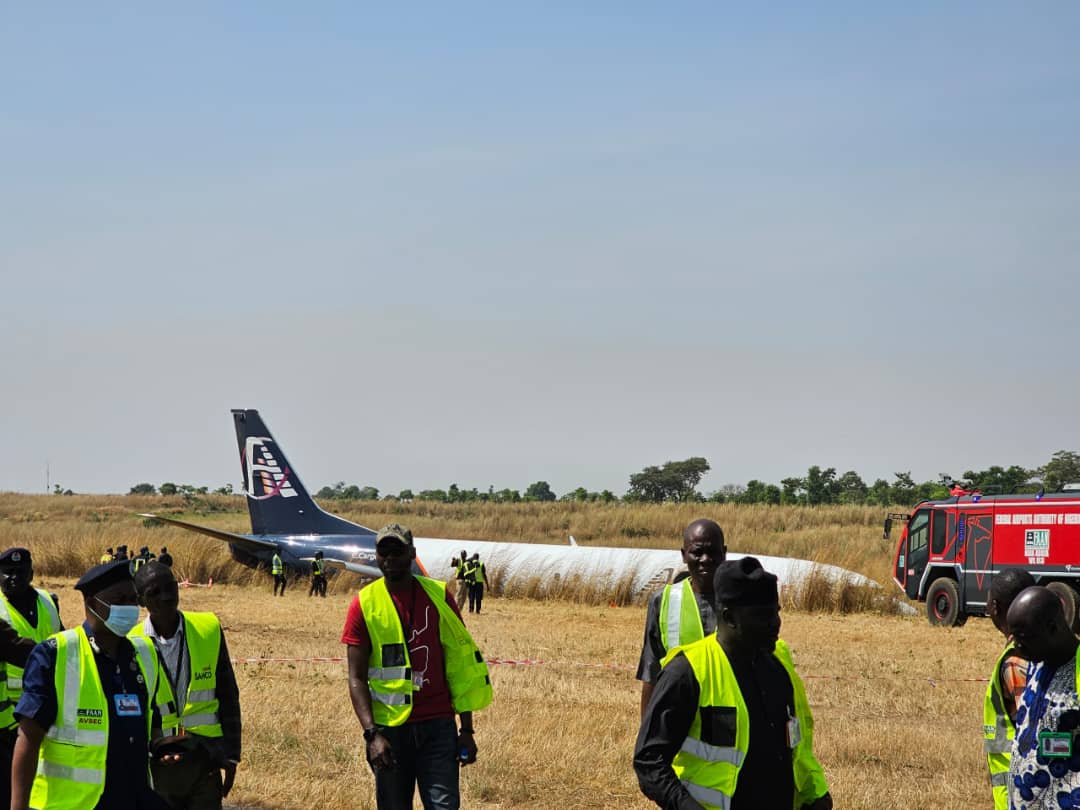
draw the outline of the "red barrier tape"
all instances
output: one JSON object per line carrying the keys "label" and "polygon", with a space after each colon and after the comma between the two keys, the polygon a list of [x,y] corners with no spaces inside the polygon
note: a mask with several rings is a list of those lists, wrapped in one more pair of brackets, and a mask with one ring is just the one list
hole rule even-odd
{"label": "red barrier tape", "polygon": [[[489,658],[486,663],[493,665],[527,666],[542,665],[559,665],[579,667],[610,669],[626,671],[636,671],[635,667],[623,664],[601,663],[547,661],[542,660]],[[297,663],[304,662],[327,663],[340,663],[348,660],[343,657],[315,657],[297,658],[275,657],[254,657],[252,658],[232,658],[233,664],[248,663],[275,663],[282,662]],[[896,680],[886,676],[859,676],[819,675],[807,674],[801,676],[804,680],[811,679],[857,681],[862,680]],[[932,687],[937,687],[938,683],[988,683],[988,678],[934,678],[926,677],[919,680],[924,680]]]}

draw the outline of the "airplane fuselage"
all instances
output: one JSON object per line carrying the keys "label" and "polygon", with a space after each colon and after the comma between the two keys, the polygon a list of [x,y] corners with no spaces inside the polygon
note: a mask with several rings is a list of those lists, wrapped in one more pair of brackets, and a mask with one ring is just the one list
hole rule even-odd
{"label": "airplane fuselage", "polygon": [[[334,571],[333,562],[356,571],[358,567],[370,569],[372,575],[379,576],[374,549],[375,536],[367,534],[260,534],[245,534],[244,538],[259,544],[272,544],[279,547],[283,564],[289,569],[302,574],[310,571],[311,562],[316,551],[321,551],[326,562],[330,564],[327,571]],[[268,568],[274,553],[272,545],[257,548],[237,543],[229,543],[231,556],[238,562],[251,568]],[[414,563],[414,573],[424,573],[423,567]]]}

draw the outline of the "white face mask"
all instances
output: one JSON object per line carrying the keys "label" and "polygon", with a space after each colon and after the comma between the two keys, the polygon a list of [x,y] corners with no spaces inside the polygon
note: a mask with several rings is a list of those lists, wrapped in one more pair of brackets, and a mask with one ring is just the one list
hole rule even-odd
{"label": "white face mask", "polygon": [[125,637],[139,623],[140,609],[138,605],[111,605],[95,597],[100,604],[105,605],[109,608],[109,614],[107,620],[91,608],[91,612],[104,622],[105,626],[115,635],[119,637]]}

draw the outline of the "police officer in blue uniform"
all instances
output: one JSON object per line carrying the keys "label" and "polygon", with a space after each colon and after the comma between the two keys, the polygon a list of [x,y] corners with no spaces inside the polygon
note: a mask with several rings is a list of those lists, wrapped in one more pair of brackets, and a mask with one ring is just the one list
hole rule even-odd
{"label": "police officer in blue uniform", "polygon": [[[159,697],[156,683],[148,686],[136,659],[137,652],[126,635],[140,618],[129,562],[118,561],[94,566],[74,586],[83,594],[86,620],[80,628],[89,642],[108,713],[104,784],[93,808],[136,808],[140,810],[168,810],[168,806],[150,787],[148,775],[149,736],[159,736],[162,722],[155,705]],[[15,810],[28,808],[45,734],[59,721],[56,676],[59,633],[34,647],[23,675],[23,692],[15,709],[20,731],[14,754],[11,807]],[[146,713],[151,711],[153,731],[148,735]],[[53,802],[48,802],[39,810],[46,810]],[[51,793],[62,796],[62,788]]]}

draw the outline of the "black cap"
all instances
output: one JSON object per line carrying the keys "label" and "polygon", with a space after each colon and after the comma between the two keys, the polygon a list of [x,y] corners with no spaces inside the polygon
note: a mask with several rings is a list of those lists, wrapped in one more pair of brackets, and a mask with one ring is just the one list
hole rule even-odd
{"label": "black cap", "polygon": [[97,565],[87,571],[78,581],[75,585],[75,589],[81,591],[87,598],[117,583],[125,581],[132,581],[131,563],[127,560],[121,560]]}
{"label": "black cap", "polygon": [[755,605],[778,605],[778,577],[764,570],[757,558],[748,556],[733,560],[726,561],[718,566],[714,576],[714,598],[716,602],[728,606]]}
{"label": "black cap", "polygon": [[32,565],[31,554],[28,549],[19,547],[15,547],[7,549],[0,554],[0,566],[17,566],[19,565],[28,566]]}

